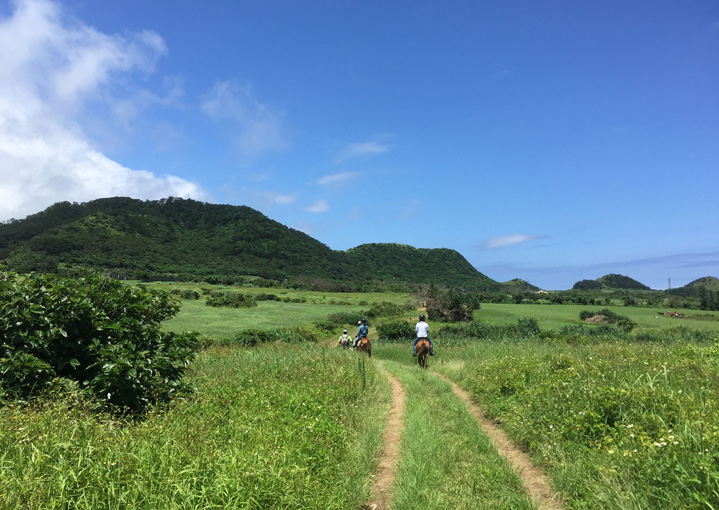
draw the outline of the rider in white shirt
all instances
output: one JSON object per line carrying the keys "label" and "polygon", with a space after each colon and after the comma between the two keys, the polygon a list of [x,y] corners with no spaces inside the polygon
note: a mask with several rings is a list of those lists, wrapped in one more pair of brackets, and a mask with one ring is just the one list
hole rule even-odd
{"label": "rider in white shirt", "polygon": [[416,345],[420,338],[425,338],[429,341],[430,345],[430,355],[433,356],[434,355],[433,346],[428,334],[429,328],[428,324],[425,322],[425,317],[423,314],[419,316],[419,322],[417,323],[415,328],[416,332],[416,338],[413,344],[413,356],[417,357],[416,356]]}

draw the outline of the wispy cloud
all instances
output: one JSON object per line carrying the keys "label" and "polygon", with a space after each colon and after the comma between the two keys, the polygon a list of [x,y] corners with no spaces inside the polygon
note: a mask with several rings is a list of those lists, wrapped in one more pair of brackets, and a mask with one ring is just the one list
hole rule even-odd
{"label": "wispy cloud", "polygon": [[308,211],[314,213],[321,213],[326,212],[330,209],[330,205],[327,201],[323,199],[319,199],[305,209]]}
{"label": "wispy cloud", "polygon": [[515,245],[535,240],[541,239],[543,236],[536,235],[514,234],[513,235],[501,236],[489,239],[484,241],[481,246],[485,249],[497,249]]}
{"label": "wispy cloud", "polygon": [[382,154],[388,152],[391,148],[390,144],[377,140],[358,143],[352,143],[339,153],[336,161],[341,162],[358,157],[370,155]]}
{"label": "wispy cloud", "polygon": [[256,196],[269,205],[286,205],[294,203],[296,201],[298,194],[286,194],[268,191],[261,191],[256,193]]}
{"label": "wispy cloud", "polygon": [[157,176],[151,172],[129,169],[106,157],[86,133],[85,124],[93,114],[95,124],[106,114],[113,124],[121,124],[144,108],[143,92],[133,85],[125,86],[136,73],[152,73],[156,63],[167,51],[164,40],[156,33],[148,31],[118,35],[104,34],[67,15],[59,4],[48,0],[18,0],[9,16],[0,19],[0,219],[20,218],[62,200],[85,201],[105,196],[120,195],[149,199],[168,196],[208,198],[205,192],[195,184],[174,176]]}
{"label": "wispy cloud", "polygon": [[284,115],[280,112],[275,111],[269,106],[258,101],[255,97],[250,86],[240,86],[230,81],[223,81],[215,84],[211,90],[203,97],[201,105],[203,112],[214,121],[230,121],[237,130],[236,143],[239,150],[243,153],[249,155],[256,155],[267,152],[285,149],[290,146],[289,136],[286,134],[283,119]]}
{"label": "wispy cloud", "polygon": [[316,183],[323,186],[336,185],[343,184],[355,178],[358,174],[357,172],[349,171],[341,172],[324,176],[318,179],[317,179]]}

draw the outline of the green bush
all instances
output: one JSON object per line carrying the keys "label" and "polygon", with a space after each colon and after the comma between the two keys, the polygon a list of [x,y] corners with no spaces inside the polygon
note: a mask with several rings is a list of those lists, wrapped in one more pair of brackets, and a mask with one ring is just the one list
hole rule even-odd
{"label": "green bush", "polygon": [[450,322],[471,322],[473,319],[473,311],[480,309],[479,295],[471,292],[461,292],[455,289],[445,290],[434,289],[427,299],[427,315],[429,319]]}
{"label": "green bush", "polygon": [[247,308],[257,306],[257,303],[253,297],[241,293],[227,292],[222,292],[216,291],[206,298],[206,306],[220,307],[241,308]]}
{"label": "green bush", "polygon": [[389,317],[399,315],[407,311],[415,309],[414,305],[408,303],[403,305],[401,305],[386,301],[383,301],[378,303],[374,303],[366,313],[366,317],[370,318]]}
{"label": "green bush", "polygon": [[305,327],[297,327],[293,328],[279,328],[266,330],[264,329],[251,329],[245,330],[240,333],[232,340],[226,343],[237,344],[247,347],[252,347],[262,343],[281,342],[294,343],[311,342],[316,343],[318,340],[318,334],[314,329]]}
{"label": "green bush", "polygon": [[416,333],[413,325],[405,321],[394,321],[381,324],[376,327],[379,338],[384,341],[391,342],[405,342],[414,340]]}
{"label": "green bush", "polygon": [[585,320],[595,316],[602,316],[607,323],[616,325],[620,330],[627,332],[631,332],[638,324],[625,316],[620,315],[606,308],[596,312],[585,310],[580,311],[580,320],[585,321]]}
{"label": "green bush", "polygon": [[0,384],[5,392],[18,398],[26,398],[50,389],[61,380],[77,381],[85,394],[92,397],[99,407],[138,412],[151,403],[167,401],[179,391],[188,389],[181,382],[185,368],[203,345],[198,333],[178,334],[161,330],[161,322],[175,315],[180,306],[169,294],[132,287],[93,274],[76,280],[49,274],[23,276],[12,272],[0,274],[0,331],[4,332],[0,351]]}

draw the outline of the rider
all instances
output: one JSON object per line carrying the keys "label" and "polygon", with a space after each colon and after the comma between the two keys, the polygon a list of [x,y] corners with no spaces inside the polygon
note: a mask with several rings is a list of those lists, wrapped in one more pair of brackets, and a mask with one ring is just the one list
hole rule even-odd
{"label": "rider", "polygon": [[368,330],[367,321],[364,317],[358,323],[358,328],[357,335],[352,346],[356,348],[359,342],[363,338],[367,338],[368,334]]}
{"label": "rider", "polygon": [[338,343],[343,346],[343,348],[351,344],[352,339],[351,338],[348,334],[348,330],[344,329],[342,334],[339,338]]}
{"label": "rider", "polygon": [[434,356],[433,345],[428,335],[429,327],[425,320],[425,315],[421,314],[419,317],[419,322],[417,323],[415,328],[416,332],[416,338],[413,344],[413,357],[417,357],[416,350],[416,344],[421,338],[425,338],[429,341],[430,345],[430,356]]}

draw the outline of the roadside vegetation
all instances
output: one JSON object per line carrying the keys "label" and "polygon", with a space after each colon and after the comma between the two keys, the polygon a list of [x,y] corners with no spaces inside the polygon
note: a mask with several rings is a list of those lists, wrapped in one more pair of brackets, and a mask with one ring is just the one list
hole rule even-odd
{"label": "roadside vegetation", "polygon": [[167,508],[190,509],[223,508],[356,508],[368,498],[368,481],[375,465],[388,401],[387,390],[373,364],[342,351],[316,346],[269,346],[251,349],[214,348],[202,353],[189,370],[186,381],[196,386],[198,391],[167,406],[150,408],[140,420],[118,420],[111,415],[90,413],[72,393],[51,401],[0,406],[0,508],[69,508],[87,509]]}
{"label": "roadside vegetation", "polygon": [[[296,289],[180,283],[119,283],[97,278],[77,287],[70,280],[21,277],[7,272],[3,312],[5,334],[0,359],[0,508],[79,508],[361,508],[369,496],[390,399],[383,369],[400,378],[407,394],[405,429],[393,508],[532,508],[514,472],[498,457],[446,383],[419,369],[410,351],[414,325],[420,312],[427,313],[436,354],[428,366],[463,386],[551,478],[568,508],[605,510],[659,508],[719,509],[719,317],[709,311],[686,309],[685,320],[657,314],[662,308],[608,304],[490,303],[471,293],[445,293],[444,309],[429,314],[429,287],[422,293],[326,293]],[[118,381],[142,397],[138,365],[150,375],[156,372],[141,344],[113,351],[112,345],[129,346],[128,330],[181,347],[183,338],[193,339],[192,348],[168,364],[178,370],[172,389],[153,392],[168,398],[139,400],[141,406],[112,407],[86,376],[71,383],[63,371],[92,365],[119,375]],[[36,359],[53,344],[66,345],[67,324],[18,329],[17,322],[73,317],[72,301],[94,319],[89,322],[117,340],[104,344],[101,360],[117,355],[116,365],[88,363],[67,351],[48,357],[66,360],[62,368],[42,365],[35,385],[21,393],[10,383],[22,373],[15,370],[21,345],[30,346]],[[354,328],[361,317],[370,319],[373,360],[335,346],[342,328]],[[206,306],[213,294],[241,294],[256,307]],[[133,326],[115,327],[112,314],[123,307],[135,312]],[[447,302],[472,309],[455,323]],[[68,301],[50,299],[53,285],[66,290]],[[601,315],[613,319],[590,324],[583,320]],[[45,309],[35,308],[22,296],[33,296]]]}

